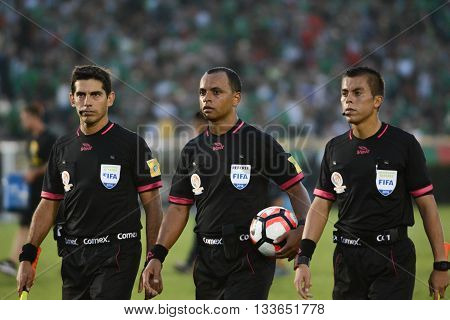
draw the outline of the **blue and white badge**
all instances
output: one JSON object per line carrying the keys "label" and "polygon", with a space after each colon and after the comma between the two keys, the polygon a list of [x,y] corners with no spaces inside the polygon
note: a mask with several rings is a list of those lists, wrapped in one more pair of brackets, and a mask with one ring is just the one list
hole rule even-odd
{"label": "blue and white badge", "polygon": [[397,178],[397,171],[395,170],[378,170],[377,168],[376,173],[376,185],[379,192],[384,196],[389,196],[394,190],[396,186]]}
{"label": "blue and white badge", "polygon": [[101,164],[101,169],[100,176],[102,183],[107,189],[111,189],[115,187],[119,181],[120,177],[121,166],[117,165]]}
{"label": "blue and white badge", "polygon": [[250,180],[251,172],[251,165],[232,164],[231,167],[230,178],[232,183],[234,187],[240,190],[244,189],[248,184]]}

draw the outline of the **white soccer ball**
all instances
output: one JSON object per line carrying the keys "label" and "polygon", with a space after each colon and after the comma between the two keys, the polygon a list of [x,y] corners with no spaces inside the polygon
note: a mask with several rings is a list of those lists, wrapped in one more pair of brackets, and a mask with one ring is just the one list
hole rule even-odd
{"label": "white soccer ball", "polygon": [[250,239],[257,247],[262,254],[266,256],[274,256],[283,247],[284,243],[277,244],[273,244],[273,241],[285,233],[298,227],[298,222],[295,214],[282,207],[277,206],[273,206],[261,210],[252,221],[250,228]]}

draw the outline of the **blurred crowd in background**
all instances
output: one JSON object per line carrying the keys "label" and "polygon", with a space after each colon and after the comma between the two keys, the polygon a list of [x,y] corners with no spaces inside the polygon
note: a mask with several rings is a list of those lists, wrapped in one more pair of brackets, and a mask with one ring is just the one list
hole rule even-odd
{"label": "blurred crowd in background", "polygon": [[384,76],[387,84],[386,96],[381,118],[407,130],[424,134],[450,134],[450,76],[449,72],[450,12],[448,3],[414,26],[422,18],[447,1],[442,0],[352,1],[337,0],[331,1],[284,0],[253,1],[247,0],[207,1],[159,0],[107,0],[85,1],[25,0],[21,1],[1,1],[0,10],[0,139],[19,139],[23,136],[18,115],[21,106],[32,101],[40,101],[45,109],[47,122],[57,135],[77,126],[78,120],[68,101],[70,74],[75,65],[92,63],[108,67],[114,73],[114,89],[118,93],[115,105],[110,111],[113,120],[135,131],[138,125],[189,122],[198,108],[197,94],[199,79],[206,70],[214,66],[230,66],[242,76],[244,94],[239,113],[244,120],[262,126],[272,124],[295,127],[309,124],[317,137],[328,137],[344,132],[348,128],[340,114],[339,97],[340,73],[353,64],[366,65],[378,68]]}

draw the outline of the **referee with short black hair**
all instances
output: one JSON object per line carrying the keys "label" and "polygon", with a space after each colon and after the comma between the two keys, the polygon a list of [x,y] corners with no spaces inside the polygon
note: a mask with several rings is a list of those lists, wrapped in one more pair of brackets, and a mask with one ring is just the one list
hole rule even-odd
{"label": "referee with short black hair", "polygon": [[139,196],[146,213],[147,246],[149,250],[155,242],[162,215],[159,189],[162,185],[159,165],[144,140],[136,134],[108,120],[108,110],[114,103],[116,92],[112,91],[110,75],[105,69],[95,66],[78,66],[73,70],[71,87],[70,100],[80,119],[80,128],[74,132],[58,139],[52,149],[41,195],[41,200],[34,214],[27,242],[24,246],[19,259],[21,261],[17,278],[19,295],[23,290],[29,290],[33,283],[40,245],[54,223],[60,202],[64,199],[63,221],[56,229],[59,253],[63,258],[61,273],[63,282],[62,295],[63,299],[130,299],[141,256],[140,228],[140,207],[138,201]]}
{"label": "referee with short black hair", "polygon": [[332,204],[336,202],[338,206],[338,218],[332,240],[336,243],[333,260],[335,282],[333,292],[333,299],[412,299],[415,280],[416,258],[414,245],[407,235],[407,228],[415,223],[411,198],[413,197],[419,209],[434,256],[433,270],[429,278],[430,292],[435,298],[443,297],[448,283],[448,272],[449,264],[446,260],[443,231],[433,193],[433,188],[426,167],[423,151],[414,136],[379,120],[378,115],[384,96],[384,82],[378,71],[365,67],[357,67],[348,70],[342,77],[341,90],[342,114],[351,126],[349,131],[332,139],[326,146],[317,187],[314,192],[316,196],[309,211],[301,245],[301,253],[296,259],[296,274],[294,283],[301,297],[308,298],[311,281],[309,265],[312,255],[326,224]]}
{"label": "referee with short black hair", "polygon": [[[195,231],[200,245],[198,255],[194,267],[194,278],[197,299],[267,299],[275,268],[275,260],[262,255],[249,240],[249,228],[251,221],[259,211],[270,205],[269,184],[271,179],[288,193],[295,212],[299,220],[303,218],[309,207],[309,197],[301,182],[303,174],[295,159],[280,146],[273,138],[239,119],[236,110],[241,98],[241,82],[237,73],[228,68],[219,67],[208,70],[201,78],[199,92],[200,109],[210,124],[208,128],[184,147],[177,170],[173,178],[169,199],[170,205],[164,217],[156,245],[147,258],[149,263],[143,274],[143,284],[150,289],[162,291],[161,272],[162,264],[168,251],[178,239],[186,224],[190,207],[195,203],[197,208]],[[299,247],[303,225],[279,238],[282,247],[278,258],[294,257]],[[148,279],[157,279],[160,285],[155,286]]]}

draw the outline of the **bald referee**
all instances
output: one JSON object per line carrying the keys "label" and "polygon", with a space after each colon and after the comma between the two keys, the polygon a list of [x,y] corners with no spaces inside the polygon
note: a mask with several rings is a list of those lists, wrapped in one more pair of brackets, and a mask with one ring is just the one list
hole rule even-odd
{"label": "bald referee", "polygon": [[449,264],[446,260],[443,231],[433,193],[433,186],[427,172],[423,151],[414,136],[391,125],[380,121],[378,115],[384,98],[384,82],[378,71],[365,67],[357,67],[348,70],[342,77],[341,90],[342,113],[351,127],[349,131],[332,139],[326,146],[314,200],[309,211],[301,244],[302,251],[296,259],[295,285],[301,297],[308,298],[311,284],[309,264],[316,246],[324,229],[332,204],[336,202],[339,210],[332,241],[336,244],[333,260],[335,282],[333,292],[333,299],[412,299],[415,281],[416,257],[414,245],[407,235],[407,228],[415,224],[411,196],[418,206],[434,257],[434,263],[430,261],[431,274],[429,279],[430,293],[436,299],[443,297],[449,281],[448,276]]}
{"label": "bald referee", "polygon": [[162,215],[159,189],[162,185],[159,165],[142,137],[108,120],[108,109],[114,104],[115,94],[111,87],[110,75],[105,69],[95,66],[80,66],[73,69],[71,85],[70,102],[79,117],[80,123],[78,130],[58,139],[52,149],[41,195],[41,200],[34,214],[28,238],[28,243],[23,246],[17,280],[19,295],[24,289],[29,290],[34,281],[36,264],[40,245],[53,225],[61,200],[64,200],[62,228],[58,228],[60,254],[63,258],[61,273],[63,282],[62,295],[63,299],[130,299],[141,256],[140,230],[141,230],[139,196],[146,213],[147,246],[148,250],[155,242]]}
{"label": "bald referee", "polygon": [[[250,241],[248,232],[251,221],[259,211],[270,205],[269,190],[269,182],[272,181],[288,194],[298,219],[302,220],[309,207],[309,197],[302,183],[303,173],[295,159],[288,153],[269,135],[262,132],[238,118],[237,109],[241,99],[241,79],[234,70],[224,67],[216,67],[207,71],[201,78],[198,94],[201,111],[208,120],[208,126],[204,132],[186,144],[182,151],[178,167],[173,179],[169,199],[170,204],[163,220],[157,243],[147,257],[148,265],[143,273],[142,284],[158,292],[162,292],[161,272],[162,264],[169,250],[180,236],[187,222],[190,207],[195,204],[197,208],[195,231],[200,245],[193,273],[196,290],[196,299],[267,299],[274,275],[275,267],[275,260],[262,255]],[[303,222],[298,228],[287,233],[278,239],[281,247],[278,258],[294,257],[298,249],[303,227]],[[158,279],[159,283],[155,284],[151,279]]]}

